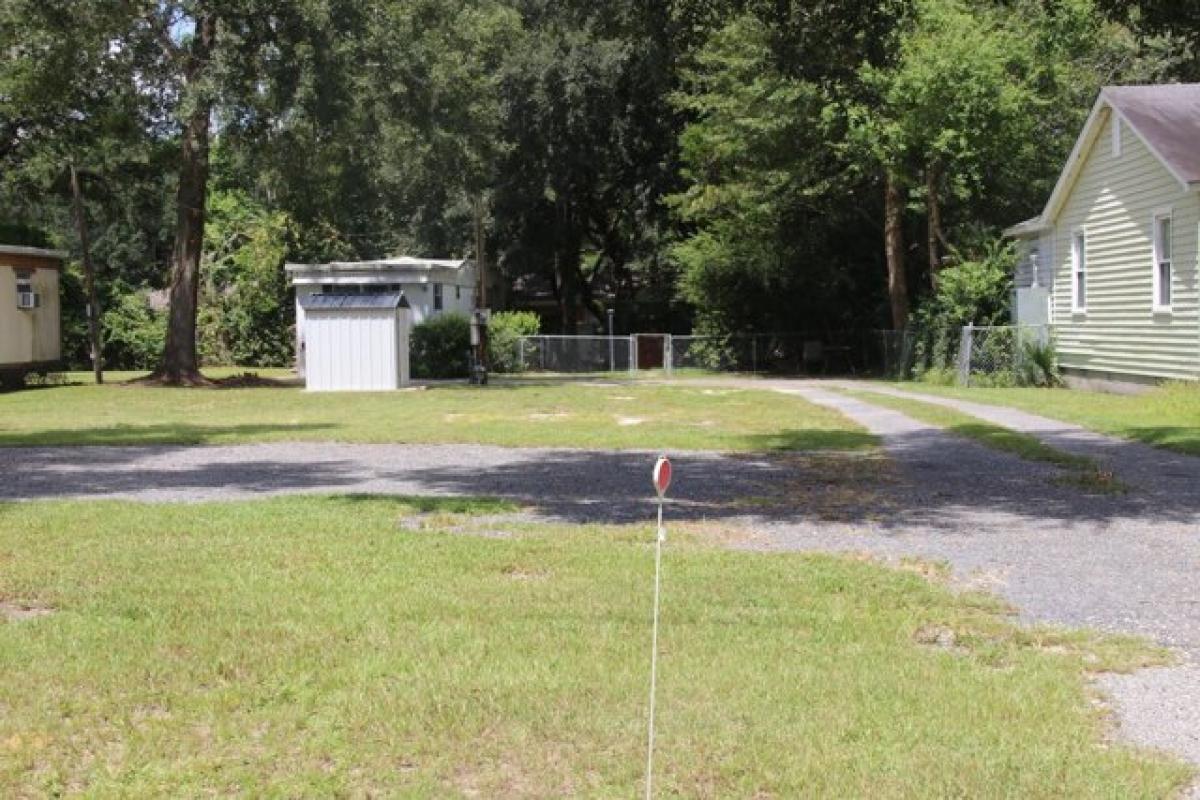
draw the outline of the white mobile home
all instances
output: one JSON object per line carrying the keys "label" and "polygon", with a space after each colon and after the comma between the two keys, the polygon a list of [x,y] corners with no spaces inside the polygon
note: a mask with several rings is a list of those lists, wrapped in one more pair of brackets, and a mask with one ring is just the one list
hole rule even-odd
{"label": "white mobile home", "polygon": [[1101,92],[1041,215],[1007,231],[1019,240],[1023,257],[1016,273],[1018,321],[1033,323],[1045,318],[1054,328],[1063,372],[1078,378],[1137,382],[1200,378],[1200,296],[1197,265],[1200,215],[1200,84],[1108,87]]}
{"label": "white mobile home", "polygon": [[305,298],[311,295],[328,294],[340,295],[355,294],[402,294],[408,306],[412,325],[441,314],[454,312],[468,314],[474,309],[476,276],[473,263],[468,260],[436,259],[419,259],[405,256],[372,261],[313,264],[288,263],[285,268],[296,293],[296,361],[298,372],[304,374],[307,348]]}
{"label": "white mobile home", "polygon": [[60,273],[66,253],[36,248],[0,245],[0,383],[20,385],[27,373],[56,368],[61,357],[60,304],[59,293]]}

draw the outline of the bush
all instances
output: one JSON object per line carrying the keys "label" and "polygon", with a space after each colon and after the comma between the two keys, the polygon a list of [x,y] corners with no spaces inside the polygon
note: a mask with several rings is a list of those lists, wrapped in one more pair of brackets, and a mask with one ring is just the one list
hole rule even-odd
{"label": "bush", "polygon": [[468,373],[468,352],[470,348],[470,321],[464,314],[448,313],[427,320],[415,326],[412,331],[410,345],[410,367],[413,378],[433,379],[466,377]]}
{"label": "bush", "polygon": [[1022,386],[1043,387],[1057,387],[1063,384],[1059,368],[1055,343],[1052,339],[1044,342],[1028,341],[1023,344],[1017,367],[1017,383]]}
{"label": "bush", "polygon": [[914,334],[913,375],[919,378],[927,371],[953,369],[959,345],[960,330],[967,324],[982,326],[1004,325],[1009,322],[1015,252],[1011,243],[997,241],[987,245],[979,257],[939,271],[937,290],[922,301],[913,317],[912,328]]}
{"label": "bush", "polygon": [[293,310],[283,266],[293,225],[285,213],[269,211],[241,192],[218,191],[210,195],[198,324],[198,343],[203,363],[209,365],[278,366],[291,363],[294,349]]}
{"label": "bush", "polygon": [[501,373],[519,372],[523,366],[519,362],[519,337],[535,335],[540,332],[540,319],[536,313],[529,311],[512,311],[499,313],[492,316],[488,331],[488,352],[491,370]]}
{"label": "bush", "polygon": [[147,293],[143,290],[118,296],[114,305],[103,311],[102,317],[103,339],[102,346],[106,368],[148,370],[156,367],[163,350],[166,331],[166,314],[153,311],[147,301]]}

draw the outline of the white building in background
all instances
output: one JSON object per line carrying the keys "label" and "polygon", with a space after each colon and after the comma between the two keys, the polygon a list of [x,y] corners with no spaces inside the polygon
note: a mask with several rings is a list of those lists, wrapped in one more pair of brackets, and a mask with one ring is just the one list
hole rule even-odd
{"label": "white building in background", "polygon": [[296,366],[301,375],[305,370],[307,341],[306,330],[306,297],[313,295],[403,295],[409,311],[410,324],[414,325],[445,313],[469,314],[475,307],[476,270],[471,260],[425,259],[403,256],[372,261],[308,264],[290,263],[284,266],[296,293]]}

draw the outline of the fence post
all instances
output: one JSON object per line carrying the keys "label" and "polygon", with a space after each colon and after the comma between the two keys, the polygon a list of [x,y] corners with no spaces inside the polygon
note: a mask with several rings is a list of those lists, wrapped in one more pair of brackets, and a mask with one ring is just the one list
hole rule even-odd
{"label": "fence post", "polygon": [[973,343],[973,323],[970,323],[962,328],[958,358],[958,383],[962,386],[969,386],[971,358]]}
{"label": "fence post", "polygon": [[525,339],[523,336],[518,338],[518,346],[519,358],[517,372],[525,372]]}
{"label": "fence post", "polygon": [[638,367],[636,334],[631,334],[629,338],[630,355],[629,358],[629,370],[631,374],[636,374]]}
{"label": "fence post", "polygon": [[673,374],[673,338],[671,334],[665,334],[664,343],[664,360],[665,376],[670,379]]}

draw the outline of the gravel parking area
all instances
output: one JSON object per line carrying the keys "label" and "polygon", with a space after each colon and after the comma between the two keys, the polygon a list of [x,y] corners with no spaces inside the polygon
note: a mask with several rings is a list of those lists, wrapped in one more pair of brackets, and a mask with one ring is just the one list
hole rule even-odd
{"label": "gravel parking area", "polygon": [[[536,448],[520,449],[472,445],[369,445],[322,443],[272,443],[228,446],[121,446],[0,448],[0,500],[71,498],[171,501],[231,500],[294,493],[363,493],[497,496],[539,508],[544,516],[575,522],[620,522],[649,519],[653,506],[649,474],[657,451],[596,451]],[[673,457],[677,484],[672,493],[676,518],[709,518],[744,513],[735,506],[736,499],[767,494],[790,477],[795,461],[739,454],[693,452]]]}

